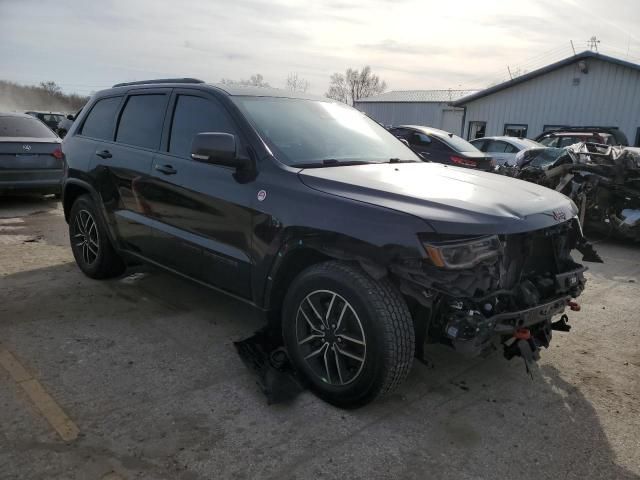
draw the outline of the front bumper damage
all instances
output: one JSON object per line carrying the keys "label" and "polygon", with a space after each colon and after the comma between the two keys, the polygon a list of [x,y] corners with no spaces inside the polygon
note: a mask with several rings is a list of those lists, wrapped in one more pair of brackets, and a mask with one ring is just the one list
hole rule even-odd
{"label": "front bumper damage", "polygon": [[597,255],[582,236],[577,220],[571,220],[563,225],[524,234],[501,236],[503,250],[498,257],[467,270],[455,271],[438,269],[424,261],[411,261],[395,264],[392,271],[403,293],[420,303],[423,319],[416,324],[425,331],[424,338],[428,341],[448,344],[461,353],[472,356],[482,355],[502,345],[505,357],[522,356],[526,361],[537,360],[539,348],[549,346],[553,330],[568,331],[565,315],[554,323],[553,318],[568,309],[578,310],[580,306],[573,300],[584,291],[586,280],[584,274],[587,268],[573,261],[570,255],[572,249],[586,246],[590,253]]}

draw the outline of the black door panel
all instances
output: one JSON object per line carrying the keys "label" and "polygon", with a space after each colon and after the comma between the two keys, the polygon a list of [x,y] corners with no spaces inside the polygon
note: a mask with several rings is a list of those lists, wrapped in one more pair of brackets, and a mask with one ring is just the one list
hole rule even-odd
{"label": "black door panel", "polygon": [[[241,205],[249,205],[254,188],[248,183],[240,183],[236,178],[235,169],[199,162],[190,158],[191,143],[194,135],[203,132],[223,132],[237,135],[237,131],[223,107],[214,99],[177,90],[172,99],[170,108],[174,117],[168,121],[171,126],[165,137],[163,148],[168,152],[155,155],[151,172],[152,180],[145,197],[148,201],[152,217],[156,220],[151,258],[156,261],[199,280],[247,298],[251,297],[250,278],[251,274],[250,243],[251,210]],[[244,149],[242,141],[238,138],[239,149]]]}
{"label": "black door panel", "polygon": [[[120,98],[106,99],[105,108],[99,109],[100,103],[90,112],[83,126],[83,133],[105,137],[95,142],[92,163],[96,187],[102,199],[109,222],[114,228],[116,237],[122,248],[143,254],[152,247],[152,235],[150,211],[146,198],[154,153],[159,146],[162,135],[162,128],[171,89],[151,89],[143,93],[135,92],[126,97],[119,108],[115,108],[116,103],[120,104]],[[115,128],[113,123],[107,128],[108,121],[113,115],[117,121]],[[115,131],[116,142],[112,141]]]}

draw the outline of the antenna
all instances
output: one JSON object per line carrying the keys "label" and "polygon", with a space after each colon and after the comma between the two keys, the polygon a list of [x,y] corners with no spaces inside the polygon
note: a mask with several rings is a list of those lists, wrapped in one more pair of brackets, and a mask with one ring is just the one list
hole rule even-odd
{"label": "antenna", "polygon": [[572,40],[571,41],[570,39],[571,47],[573,51],[574,57],[576,54],[576,53],[574,45]]}
{"label": "antenna", "polygon": [[589,48],[593,51],[598,52],[598,45],[600,42],[595,35],[588,40]]}
{"label": "antenna", "polygon": [[510,77],[510,79],[513,80],[513,76],[509,67],[508,65],[507,67]]}

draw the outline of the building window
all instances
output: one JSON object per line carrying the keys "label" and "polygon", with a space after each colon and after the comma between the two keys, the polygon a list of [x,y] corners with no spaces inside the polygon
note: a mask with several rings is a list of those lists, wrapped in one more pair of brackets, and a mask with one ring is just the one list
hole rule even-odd
{"label": "building window", "polygon": [[517,137],[522,138],[526,138],[528,125],[524,124],[505,124],[504,129],[504,135],[507,136]]}
{"label": "building window", "polygon": [[470,121],[468,126],[467,139],[471,140],[479,138],[482,138],[486,136],[486,122],[482,121]]}
{"label": "building window", "polygon": [[554,131],[566,128],[569,126],[567,125],[544,125],[543,128],[543,132]]}

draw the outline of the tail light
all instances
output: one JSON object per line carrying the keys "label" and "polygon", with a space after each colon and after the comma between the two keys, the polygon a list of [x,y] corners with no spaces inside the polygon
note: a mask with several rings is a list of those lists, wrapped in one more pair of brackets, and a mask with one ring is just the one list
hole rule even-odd
{"label": "tail light", "polygon": [[463,158],[456,156],[450,156],[450,161],[454,164],[463,166],[468,167],[477,167],[477,163],[475,161],[468,159]]}
{"label": "tail light", "polygon": [[60,148],[56,148],[52,153],[51,155],[55,158],[59,160],[62,160],[64,157],[64,155],[61,149]]}

